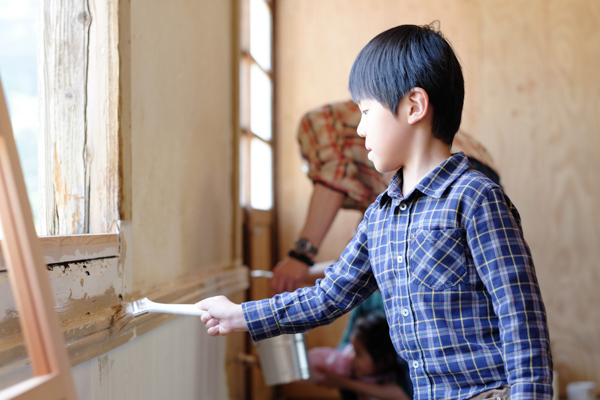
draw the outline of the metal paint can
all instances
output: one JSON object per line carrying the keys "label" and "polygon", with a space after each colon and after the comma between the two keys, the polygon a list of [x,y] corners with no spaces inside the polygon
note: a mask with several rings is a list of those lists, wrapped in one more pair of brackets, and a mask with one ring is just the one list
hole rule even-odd
{"label": "metal paint can", "polygon": [[262,370],[266,385],[270,386],[308,379],[310,376],[306,347],[303,333],[283,335],[263,340],[255,344],[258,350]]}

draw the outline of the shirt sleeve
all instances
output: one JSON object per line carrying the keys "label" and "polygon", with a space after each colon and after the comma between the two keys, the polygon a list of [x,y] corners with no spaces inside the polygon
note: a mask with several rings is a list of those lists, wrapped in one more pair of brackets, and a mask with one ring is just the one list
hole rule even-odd
{"label": "shirt sleeve", "polygon": [[298,130],[298,139],[302,156],[306,164],[308,176],[311,180],[346,194],[342,208],[365,210],[387,186],[382,176],[375,169],[373,164],[368,159],[368,153],[365,148],[364,141],[357,133],[357,127],[360,121],[360,109],[351,101],[331,104],[314,110],[308,113],[302,118]]}
{"label": "shirt sleeve", "polygon": [[283,334],[300,333],[322,325],[328,324],[344,314],[350,311],[377,289],[377,285],[371,269],[367,245],[367,212],[354,237],[345,249],[337,263],[327,268],[325,272],[325,278],[317,280],[315,286],[298,289],[292,293],[286,292],[267,299],[242,303],[242,307],[247,326],[253,340],[257,341]]}
{"label": "shirt sleeve", "polygon": [[476,268],[492,298],[495,313],[498,317],[503,356],[508,382],[511,386],[511,400],[534,399],[550,399],[552,395],[552,362],[546,314],[529,249],[523,237],[519,213],[500,188],[491,188],[467,225],[467,238]]}

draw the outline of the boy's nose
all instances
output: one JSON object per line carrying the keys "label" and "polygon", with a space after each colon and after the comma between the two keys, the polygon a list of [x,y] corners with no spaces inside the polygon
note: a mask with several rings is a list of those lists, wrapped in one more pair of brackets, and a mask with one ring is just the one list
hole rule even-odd
{"label": "boy's nose", "polygon": [[357,128],[357,134],[361,137],[366,137],[366,131],[364,127],[364,125],[361,117],[361,120]]}

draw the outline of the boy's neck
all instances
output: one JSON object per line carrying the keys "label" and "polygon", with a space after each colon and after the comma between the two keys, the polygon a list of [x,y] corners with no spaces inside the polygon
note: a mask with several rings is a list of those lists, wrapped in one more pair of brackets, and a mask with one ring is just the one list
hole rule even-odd
{"label": "boy's neck", "polygon": [[430,136],[425,136],[426,139],[416,143],[412,150],[411,155],[402,168],[403,172],[402,193],[405,196],[417,186],[427,175],[441,164],[445,160],[451,156],[451,152],[449,146],[445,144],[441,141]]}

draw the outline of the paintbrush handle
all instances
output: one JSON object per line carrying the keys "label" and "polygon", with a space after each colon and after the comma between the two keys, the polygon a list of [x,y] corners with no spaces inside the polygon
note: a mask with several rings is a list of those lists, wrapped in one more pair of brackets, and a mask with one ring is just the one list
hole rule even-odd
{"label": "paintbrush handle", "polygon": [[148,312],[161,313],[166,313],[186,315],[199,316],[203,315],[206,312],[199,309],[193,304],[168,304],[156,303],[149,300],[145,298],[145,304]]}

